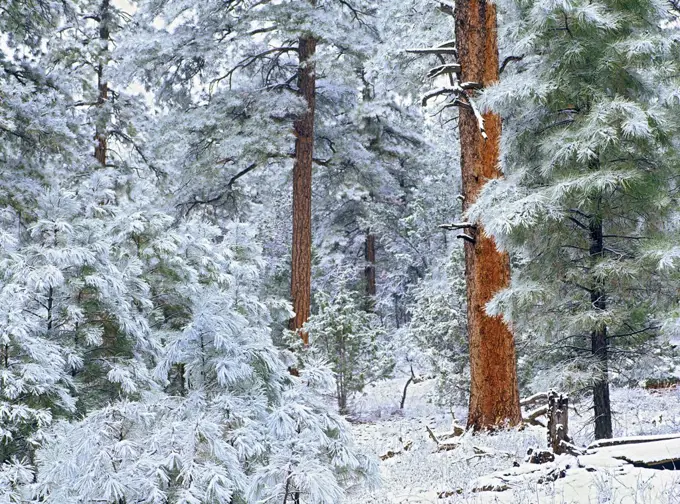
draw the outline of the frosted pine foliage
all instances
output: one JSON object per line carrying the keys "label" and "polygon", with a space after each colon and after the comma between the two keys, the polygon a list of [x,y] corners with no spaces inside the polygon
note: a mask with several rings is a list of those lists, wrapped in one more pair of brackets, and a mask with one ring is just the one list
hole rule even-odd
{"label": "frosted pine foliage", "polygon": [[139,401],[114,403],[89,415],[83,421],[58,424],[48,445],[38,453],[41,478],[35,489],[47,503],[73,499],[147,501],[149,502],[212,502],[247,498],[251,494],[265,499],[280,497],[281,488],[294,488],[310,503],[338,502],[343,486],[371,470],[370,462],[355,453],[343,419],[329,412],[321,399],[312,399],[317,381],[324,385],[311,368],[303,376],[304,382],[290,376],[270,338],[268,308],[257,300],[260,265],[258,248],[246,227],[234,224],[223,230],[195,220],[168,231],[157,261],[173,271],[178,282],[162,295],[157,309],[166,314],[158,319],[160,340],[164,343],[154,373],[166,392],[158,387],[142,393]]}
{"label": "frosted pine foliage", "polygon": [[[515,321],[517,329],[541,334],[540,342],[550,344],[546,362],[565,361],[571,377],[587,371],[574,381],[563,375],[562,386],[578,389],[592,368],[583,361],[590,351],[589,333],[596,327],[606,327],[610,338],[613,378],[629,384],[637,380],[635,353],[627,353],[629,349],[655,354],[664,341],[657,338],[662,321],[674,300],[668,289],[670,276],[657,266],[673,261],[663,252],[676,208],[675,197],[678,129],[677,70],[680,60],[679,34],[672,14],[663,2],[644,0],[613,4],[609,2],[500,1],[502,19],[500,23],[501,57],[518,56],[520,61],[508,61],[500,82],[483,92],[482,105],[503,115],[502,166],[506,179],[488,183],[469,217],[480,218],[499,244],[514,253],[516,265],[512,286],[488,307],[492,313],[504,313]],[[593,230],[601,226],[603,236],[602,253],[593,253]],[[590,293],[602,291],[606,297],[606,309],[592,306]],[[666,361],[659,361],[657,372],[663,374]]]}

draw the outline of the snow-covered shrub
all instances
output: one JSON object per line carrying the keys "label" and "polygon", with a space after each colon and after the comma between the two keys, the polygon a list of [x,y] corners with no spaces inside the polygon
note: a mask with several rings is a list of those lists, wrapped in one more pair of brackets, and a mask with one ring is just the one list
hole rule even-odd
{"label": "snow-covered shrub", "polygon": [[448,405],[464,402],[469,388],[469,366],[468,362],[466,298],[463,255],[461,248],[454,248],[449,258],[445,259],[442,264],[434,266],[428,276],[412,289],[414,302],[410,309],[411,319],[408,333],[428,355],[438,383],[437,392],[439,402]]}
{"label": "snow-covered shrub", "polygon": [[343,279],[338,290],[334,295],[322,292],[316,294],[315,299],[318,310],[309,320],[305,327],[309,332],[311,352],[328,361],[335,375],[337,403],[341,414],[348,414],[351,400],[354,394],[362,391],[366,384],[389,375],[394,367],[390,352],[386,345],[386,335],[376,315],[364,309],[362,296],[348,288],[346,283]]}
{"label": "snow-covered shrub", "polygon": [[322,401],[332,379],[329,370],[310,365],[300,370],[300,377],[291,376],[278,349],[271,342],[270,327],[272,322],[268,307],[258,300],[261,281],[260,247],[253,240],[255,233],[250,227],[230,222],[222,229],[196,219],[168,227],[163,243],[150,240],[143,249],[161,274],[160,279],[147,272],[156,292],[154,326],[162,343],[154,372],[159,385],[141,393],[139,401],[118,401],[94,411],[79,422],[61,422],[52,430],[44,448],[38,452],[39,481],[32,487],[43,503],[58,503],[78,501],[181,503],[284,501],[297,494],[301,503],[326,504],[340,502],[345,485],[375,476],[374,464],[355,450],[346,422]]}

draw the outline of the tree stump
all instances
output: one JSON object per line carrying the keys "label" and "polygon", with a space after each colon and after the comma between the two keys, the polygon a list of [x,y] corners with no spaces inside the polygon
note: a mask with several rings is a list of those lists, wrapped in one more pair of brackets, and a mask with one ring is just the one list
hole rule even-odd
{"label": "tree stump", "polygon": [[554,454],[561,454],[566,452],[568,447],[562,443],[571,443],[568,433],[568,397],[551,390],[548,396],[548,447],[551,448]]}

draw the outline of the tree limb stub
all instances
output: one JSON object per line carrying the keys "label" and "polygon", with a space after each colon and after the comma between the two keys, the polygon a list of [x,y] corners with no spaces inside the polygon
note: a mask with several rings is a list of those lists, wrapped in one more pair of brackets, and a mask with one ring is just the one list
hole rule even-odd
{"label": "tree limb stub", "polygon": [[468,229],[466,228],[476,229],[477,227],[476,225],[470,222],[456,222],[452,223],[447,223],[441,224],[437,227],[444,229],[449,230]]}
{"label": "tree limb stub", "polygon": [[471,236],[464,233],[461,233],[456,236],[456,238],[457,238],[465,240],[473,244],[476,243],[476,240],[472,237]]}
{"label": "tree limb stub", "polygon": [[408,53],[421,54],[450,54],[455,56],[457,53],[456,47],[432,47],[430,48],[409,48],[404,51]]}

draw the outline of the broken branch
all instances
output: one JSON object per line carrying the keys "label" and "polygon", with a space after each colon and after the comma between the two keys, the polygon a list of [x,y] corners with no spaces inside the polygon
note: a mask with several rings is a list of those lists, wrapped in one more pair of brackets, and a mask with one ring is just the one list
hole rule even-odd
{"label": "broken branch", "polygon": [[457,235],[456,238],[463,239],[473,244],[476,243],[475,239],[469,235],[468,235],[464,233],[461,233]]}
{"label": "broken branch", "polygon": [[452,223],[446,224],[441,224],[437,227],[448,230],[464,229],[469,228],[475,229],[478,227],[474,224],[469,222],[456,222]]}

